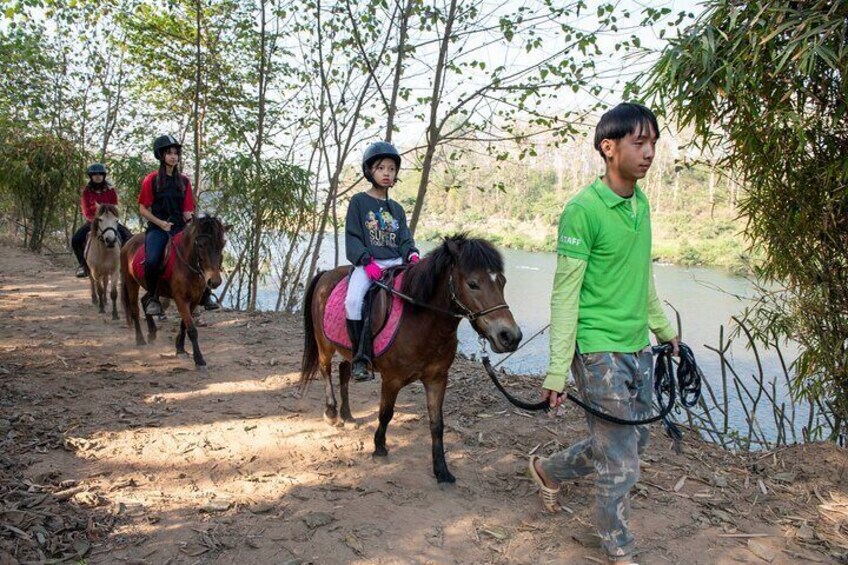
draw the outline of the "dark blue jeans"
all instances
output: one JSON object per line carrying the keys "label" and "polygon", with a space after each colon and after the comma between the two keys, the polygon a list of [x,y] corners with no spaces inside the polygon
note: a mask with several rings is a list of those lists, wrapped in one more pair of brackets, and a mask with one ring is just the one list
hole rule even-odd
{"label": "dark blue jeans", "polygon": [[[155,227],[149,227],[145,236],[145,280],[147,288],[149,294],[156,295],[156,291],[161,270],[166,247],[169,239],[169,233]],[[177,231],[172,229],[170,236],[176,235]]]}

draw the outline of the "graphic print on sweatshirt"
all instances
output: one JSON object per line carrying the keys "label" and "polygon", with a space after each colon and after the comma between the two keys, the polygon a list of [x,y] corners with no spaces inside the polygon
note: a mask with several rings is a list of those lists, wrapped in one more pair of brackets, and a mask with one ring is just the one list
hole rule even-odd
{"label": "graphic print on sweatshirt", "polygon": [[398,239],[399,223],[393,216],[389,210],[385,209],[381,206],[376,214],[374,211],[369,211],[366,216],[365,226],[368,232],[370,246],[391,247],[393,248],[398,247],[399,243]]}

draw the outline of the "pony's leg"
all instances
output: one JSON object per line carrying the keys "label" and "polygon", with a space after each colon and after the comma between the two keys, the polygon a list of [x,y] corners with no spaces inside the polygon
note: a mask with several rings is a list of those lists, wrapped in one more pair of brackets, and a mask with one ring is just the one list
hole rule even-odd
{"label": "pony's leg", "polygon": [[176,348],[176,355],[187,355],[185,348],[186,327],[184,322],[181,319],[179,331],[177,335],[175,344]]}
{"label": "pony's leg", "polygon": [[182,299],[175,297],[174,299],[178,311],[186,328],[187,335],[191,341],[193,350],[193,356],[196,367],[200,370],[205,369],[206,363],[199,347],[198,338],[198,332],[193,320],[189,303]]}
{"label": "pony's leg", "polygon": [[447,382],[447,374],[435,378],[424,380],[431,434],[432,448],[433,471],[439,483],[455,483],[455,477],[449,472],[444,453],[443,434],[444,430],[443,415],[442,409]]}
{"label": "pony's leg", "polygon": [[133,323],[135,332],[137,346],[145,346],[146,342],[142,332],[140,323],[139,292],[139,286],[135,279],[126,276],[124,279],[126,287],[129,313]]}
{"label": "pony's leg", "polygon": [[332,382],[332,355],[326,357],[322,356],[319,360],[319,370],[322,376],[324,387],[324,402],[325,406],[324,413],[324,418],[327,423],[334,426],[342,425],[343,421],[338,418],[338,409]]}
{"label": "pony's leg", "polygon": [[351,413],[349,401],[349,384],[351,377],[351,363],[343,359],[339,366],[340,393],[341,399],[340,414],[342,422],[346,424],[351,424],[355,425],[357,423]]}
{"label": "pony's leg", "polygon": [[90,272],[89,277],[91,292],[91,301],[93,305],[98,305],[98,300],[97,285],[94,276]]}
{"label": "pony's leg", "polygon": [[145,318],[148,330],[148,342],[152,343],[157,340],[158,329],[154,320],[152,316],[145,314]]}
{"label": "pony's leg", "polygon": [[106,291],[107,281],[103,277],[99,277],[97,281],[98,304],[99,304],[98,312],[102,314],[105,313],[106,297]]}
{"label": "pony's leg", "polygon": [[110,292],[110,296],[112,303],[112,320],[118,320],[119,318],[117,308],[117,273],[113,272],[110,276],[110,281],[111,287]]}
{"label": "pony's leg", "polygon": [[381,397],[379,413],[379,424],[374,436],[375,448],[373,456],[387,456],[388,452],[386,445],[386,435],[387,427],[393,416],[395,404],[398,394],[402,386],[394,381],[399,380],[383,373],[382,378]]}

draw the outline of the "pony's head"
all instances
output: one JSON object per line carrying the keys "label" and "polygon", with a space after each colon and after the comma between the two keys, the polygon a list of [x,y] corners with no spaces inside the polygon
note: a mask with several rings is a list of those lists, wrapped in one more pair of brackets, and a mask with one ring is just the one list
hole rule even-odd
{"label": "pony's head", "polygon": [[95,237],[101,241],[109,248],[114,248],[120,241],[118,229],[119,219],[119,213],[117,207],[111,204],[99,204],[95,213],[95,217],[92,223],[92,231]]}
{"label": "pony's head", "polygon": [[217,217],[211,216],[199,216],[192,221],[186,235],[191,240],[187,243],[192,246],[197,258],[197,265],[202,272],[208,286],[215,289],[222,283],[222,274],[223,250],[225,243],[225,233],[227,229]]}
{"label": "pony's head", "polygon": [[516,350],[522,338],[522,333],[515,321],[505,301],[503,291],[506,281],[503,271],[503,260],[500,253],[487,240],[468,237],[465,233],[444,238],[441,245],[430,252],[407,275],[404,285],[404,291],[417,301],[423,303],[431,303],[440,288],[446,288],[450,298],[450,309],[468,318],[477,333],[487,339],[494,351],[500,353]]}

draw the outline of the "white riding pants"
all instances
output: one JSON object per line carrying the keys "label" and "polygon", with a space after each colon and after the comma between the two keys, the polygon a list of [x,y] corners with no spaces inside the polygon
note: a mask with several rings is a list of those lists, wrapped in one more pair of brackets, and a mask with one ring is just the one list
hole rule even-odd
{"label": "white riding pants", "polygon": [[[345,301],[346,317],[350,320],[361,320],[363,303],[366,294],[373,283],[368,277],[363,266],[357,266],[350,276]],[[374,260],[381,269],[385,269],[391,267],[401,265],[404,261],[400,258],[394,258],[396,259]]]}

